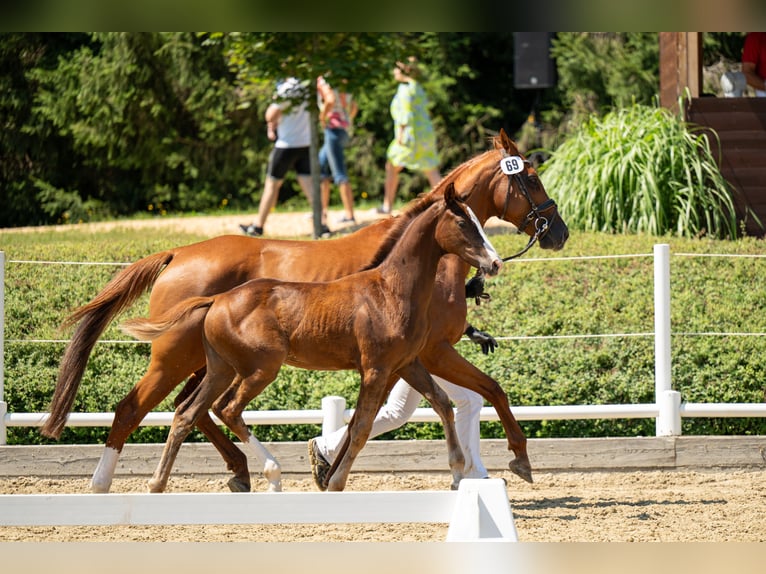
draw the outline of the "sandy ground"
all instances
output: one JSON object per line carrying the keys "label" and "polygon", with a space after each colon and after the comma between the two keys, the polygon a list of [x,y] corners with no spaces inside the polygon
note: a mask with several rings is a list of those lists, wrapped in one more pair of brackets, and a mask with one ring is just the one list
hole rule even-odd
{"label": "sandy ground", "polygon": [[[508,474],[495,475],[505,477],[519,540],[533,542],[766,542],[765,494],[766,471],[718,470],[697,472],[677,471],[537,473],[535,484],[529,485]],[[0,531],[0,542],[21,541],[184,541],[297,542],[377,541],[381,542],[444,541],[447,524],[363,524],[295,525],[247,525],[79,527],[3,527]],[[439,490],[448,488],[448,476],[444,474],[351,474],[346,490]],[[23,478],[0,479],[0,494],[63,493],[89,493],[88,479]],[[225,477],[193,478],[176,476],[171,479],[168,492],[226,492]],[[146,492],[146,478],[115,478],[112,492]],[[315,488],[309,477],[284,478],[284,491],[309,491]],[[259,491],[265,491],[265,481],[257,479],[252,486]]]}

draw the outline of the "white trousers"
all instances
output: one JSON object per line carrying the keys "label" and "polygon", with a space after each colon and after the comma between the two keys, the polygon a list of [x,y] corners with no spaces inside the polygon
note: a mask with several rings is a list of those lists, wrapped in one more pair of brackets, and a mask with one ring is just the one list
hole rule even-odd
{"label": "white trousers", "polygon": [[[461,447],[464,453],[466,464],[464,471],[464,478],[484,478],[489,475],[480,458],[480,411],[484,404],[483,398],[478,393],[452,383],[442,378],[432,375],[435,382],[444,390],[455,405],[455,425]],[[406,423],[419,405],[423,397],[401,378],[393,387],[386,402],[380,410],[373,423],[370,435],[370,439],[397,428]],[[343,442],[347,428],[345,426],[326,436],[317,437],[316,442],[321,452],[330,463],[334,461],[338,447]]]}

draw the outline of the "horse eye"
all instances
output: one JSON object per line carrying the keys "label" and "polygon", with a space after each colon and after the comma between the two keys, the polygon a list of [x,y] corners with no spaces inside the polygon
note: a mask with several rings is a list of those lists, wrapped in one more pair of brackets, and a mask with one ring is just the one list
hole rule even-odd
{"label": "horse eye", "polygon": [[467,224],[467,223],[464,219],[460,219],[458,222],[458,226],[461,228],[464,228]]}

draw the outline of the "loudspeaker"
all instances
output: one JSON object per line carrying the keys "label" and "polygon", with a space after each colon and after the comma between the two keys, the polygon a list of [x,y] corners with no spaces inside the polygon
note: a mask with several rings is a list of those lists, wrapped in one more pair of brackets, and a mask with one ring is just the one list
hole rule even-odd
{"label": "loudspeaker", "polygon": [[514,87],[518,89],[541,88],[549,88],[555,86],[556,82],[555,64],[549,53],[553,33],[547,32],[515,32],[514,37]]}

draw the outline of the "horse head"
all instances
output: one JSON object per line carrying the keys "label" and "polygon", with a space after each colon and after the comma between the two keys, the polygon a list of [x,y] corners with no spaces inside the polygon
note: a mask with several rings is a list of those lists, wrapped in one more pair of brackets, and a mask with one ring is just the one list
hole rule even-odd
{"label": "horse head", "polygon": [[[500,193],[493,193],[498,211],[498,217],[514,224],[520,232],[538,240],[541,248],[559,250],[563,248],[569,236],[568,228],[558,212],[555,201],[549,197],[532,163],[523,156],[505,131],[501,129],[498,137],[494,139],[495,150],[499,152],[499,174],[493,181],[499,183]],[[502,210],[497,200],[502,197]]]}
{"label": "horse head", "polygon": [[568,228],[558,212],[556,204],[547,194],[532,163],[525,158],[502,128],[499,135],[494,138],[494,149],[484,153],[463,164],[448,174],[442,182],[434,191],[443,189],[452,182],[483,223],[493,215],[514,224],[520,232],[530,236],[530,246],[536,240],[542,248],[557,250],[562,249],[569,236]]}
{"label": "horse head", "polygon": [[486,275],[497,275],[502,265],[502,261],[484,231],[481,223],[469,206],[464,203],[460,198],[455,190],[454,183],[450,182],[446,187],[444,193],[444,212],[436,228],[436,239],[440,246],[447,252],[456,254]]}

